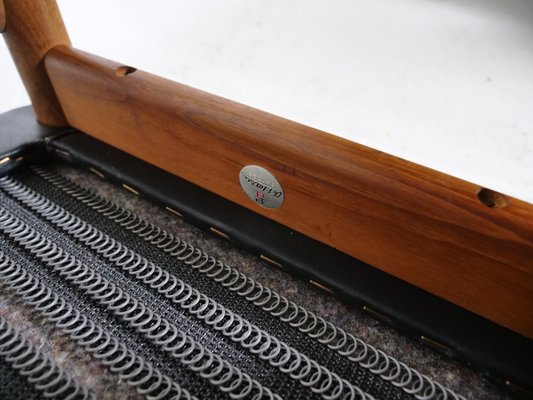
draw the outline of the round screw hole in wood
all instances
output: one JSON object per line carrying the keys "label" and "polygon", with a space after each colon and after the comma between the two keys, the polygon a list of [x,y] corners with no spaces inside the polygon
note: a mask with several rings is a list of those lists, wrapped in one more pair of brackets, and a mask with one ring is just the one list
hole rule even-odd
{"label": "round screw hole in wood", "polygon": [[129,66],[121,66],[117,68],[115,72],[117,76],[122,77],[124,77],[133,73],[137,71],[137,69],[133,67]]}
{"label": "round screw hole in wood", "polygon": [[505,207],[508,203],[507,197],[502,194],[486,188],[482,188],[478,191],[477,196],[480,202],[484,205],[490,208],[501,208]]}

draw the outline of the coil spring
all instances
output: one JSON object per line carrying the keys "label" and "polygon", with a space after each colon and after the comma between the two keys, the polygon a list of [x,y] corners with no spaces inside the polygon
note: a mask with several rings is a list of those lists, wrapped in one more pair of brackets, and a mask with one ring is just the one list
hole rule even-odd
{"label": "coil spring", "polygon": [[218,386],[222,392],[228,393],[233,399],[241,399],[246,397],[256,399],[264,398],[271,399],[279,399],[279,396],[274,396],[271,391],[252,378],[208,350],[181,331],[174,325],[116,286],[98,273],[85,266],[14,216],[10,216],[0,208],[0,228],[15,240],[69,281],[148,338],[205,378],[209,378],[210,382]]}
{"label": "coil spring", "polygon": [[[104,198],[81,187],[64,177],[50,170],[34,167],[33,170],[44,179],[125,229],[134,233],[149,243],[182,261],[187,265],[205,275],[274,316],[332,349],[399,388],[421,400],[448,399],[465,400],[465,398],[396,359],[338,327],[282,296],[242,273],[224,264],[220,261],[129,211],[123,209]],[[0,179],[0,185],[15,196],[28,197],[30,192],[23,185],[8,177]]]}
{"label": "coil spring", "polygon": [[[256,398],[279,398],[266,388],[189,337],[168,321],[123,291],[96,272],[85,266],[15,217],[0,209],[0,229],[74,284],[182,362],[236,399],[252,396]],[[356,395],[363,400],[372,398],[337,375],[277,339],[170,274],[141,258],[130,267],[120,261],[126,257],[130,260],[131,251],[123,247],[116,248],[114,241],[99,231],[96,239],[94,228],[80,230],[78,226],[89,228],[87,224],[75,217],[61,213],[62,227],[75,226],[76,237],[92,237],[90,241],[105,258],[111,258],[129,273],[149,285],[199,319],[279,369],[326,399],[353,399]],[[224,385],[218,379],[225,376]],[[101,242],[109,246],[102,249]]]}
{"label": "coil spring", "polygon": [[0,251],[0,283],[6,286],[20,296],[23,300],[51,322],[64,334],[74,340],[84,349],[128,384],[136,389],[138,393],[154,400],[170,398],[175,399],[198,400],[168,377],[164,375],[149,362],[136,354],[123,343],[114,337],[90,320],[87,317],[22,267],[10,260],[8,256]]}
{"label": "coil spring", "polygon": [[95,398],[91,393],[74,378],[61,367],[57,365],[55,361],[36,347],[17,329],[10,324],[2,317],[0,317],[0,357],[4,358],[8,363],[31,383],[47,397],[67,400]]}

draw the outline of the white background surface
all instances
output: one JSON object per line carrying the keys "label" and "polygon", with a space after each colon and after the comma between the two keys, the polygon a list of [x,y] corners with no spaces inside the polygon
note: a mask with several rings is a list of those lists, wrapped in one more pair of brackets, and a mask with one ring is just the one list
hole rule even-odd
{"label": "white background surface", "polygon": [[[60,0],[59,4],[74,46],[172,79],[341,136],[533,203],[533,0],[290,0],[250,1],[244,0],[170,1],[98,0],[86,1]],[[4,44],[0,42],[0,113],[29,103]]]}

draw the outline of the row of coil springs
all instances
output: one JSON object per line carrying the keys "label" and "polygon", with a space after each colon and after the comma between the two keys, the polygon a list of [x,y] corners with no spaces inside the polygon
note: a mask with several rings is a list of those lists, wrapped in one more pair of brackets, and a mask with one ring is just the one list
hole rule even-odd
{"label": "row of coil springs", "polygon": [[[209,350],[181,331],[177,327],[97,272],[86,266],[17,218],[0,209],[0,228],[10,237],[19,243],[47,265],[77,287],[157,345],[204,378],[235,399],[251,398],[256,399],[268,399],[279,398],[258,382]],[[228,324],[214,324],[219,320],[215,318],[213,325],[217,329],[224,329]],[[196,304],[185,304],[184,308],[191,308]],[[177,296],[173,295],[172,300],[179,303]],[[169,288],[176,288],[176,283],[172,282]],[[195,310],[195,314],[204,310]],[[99,253],[103,248],[99,247]]]}
{"label": "row of coil springs", "polygon": [[[64,334],[71,338],[87,352],[116,374],[125,382],[136,389],[138,393],[144,395],[151,400],[175,399],[197,400],[168,377],[164,375],[149,362],[145,360],[112,335],[93,322],[23,267],[15,263],[4,253],[0,252],[0,285],[7,287],[17,295],[26,303],[52,323]],[[64,398],[58,394],[55,398]]]}
{"label": "row of coil springs", "polygon": [[0,317],[0,357],[23,376],[39,391],[46,397],[51,398],[58,398],[66,400],[77,400],[94,399],[94,397],[77,379],[73,377],[61,367],[50,357],[37,347],[16,328],[9,323],[2,317]]}
{"label": "row of coil springs", "polygon": [[[251,352],[301,383],[305,387],[329,400],[340,399],[373,399],[369,395],[319,364],[195,289],[127,248],[83,221],[27,188],[22,192],[18,192],[16,198],[134,277],[146,284],[180,307]],[[182,362],[225,392],[230,392],[232,398],[270,398],[277,397],[269,390],[184,334],[180,330],[96,272],[85,266],[17,218],[0,209],[0,229],[74,284]],[[14,185],[3,185],[4,189],[13,194]],[[218,379],[222,376],[224,381]]]}
{"label": "row of coil springs", "polygon": [[[465,400],[465,398],[403,363],[359,339],[354,336],[257,282],[251,278],[229,266],[129,211],[123,209],[106,199],[79,186],[53,171],[37,167],[33,170],[44,179],[99,213],[118,224],[123,228],[136,234],[151,244],[182,261],[187,265],[212,279],[251,302],[256,306],[305,333],[352,361],[367,369],[420,400],[444,399]],[[18,192],[24,191],[19,183]]]}
{"label": "row of coil springs", "polygon": [[[96,195],[80,187],[51,171],[35,168],[40,176],[88,206],[157,247],[170,254],[266,311],[364,367],[419,399],[464,399],[458,395],[422,374],[338,328],[228,266],[148,222]],[[155,289],[170,288],[167,284],[173,277],[100,232],[83,221],[74,217],[11,178],[2,178],[0,186],[20,200],[31,203],[31,207],[85,243],[92,243],[92,248],[108,255],[109,259],[119,265],[133,265],[130,271]],[[178,281],[181,286],[175,293],[186,293],[182,308],[187,308],[194,314],[205,317],[206,322],[213,322],[229,336],[241,338],[244,345],[261,343],[263,351],[270,348],[259,340],[261,332],[248,322],[235,315],[218,313],[211,299]],[[330,398],[343,398],[347,396],[339,388],[350,385],[326,370],[319,379],[313,380],[315,392],[324,394]],[[289,368],[301,364],[300,354],[282,343],[275,343],[273,350],[262,354],[275,355],[288,363],[283,364],[286,371],[298,371]],[[302,383],[309,385],[309,380]],[[230,321],[229,325],[221,324]],[[285,357],[279,357],[282,352]],[[314,365],[320,371],[320,366]]]}

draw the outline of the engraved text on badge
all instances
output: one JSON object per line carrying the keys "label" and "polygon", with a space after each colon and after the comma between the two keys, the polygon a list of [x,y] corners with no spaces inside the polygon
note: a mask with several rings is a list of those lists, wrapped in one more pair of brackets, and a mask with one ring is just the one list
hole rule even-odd
{"label": "engraved text on badge", "polygon": [[259,206],[267,208],[279,208],[282,204],[284,200],[284,193],[282,187],[274,176],[267,170],[261,167],[253,165],[248,165],[241,169],[239,176],[240,183],[242,188],[248,197]]}

